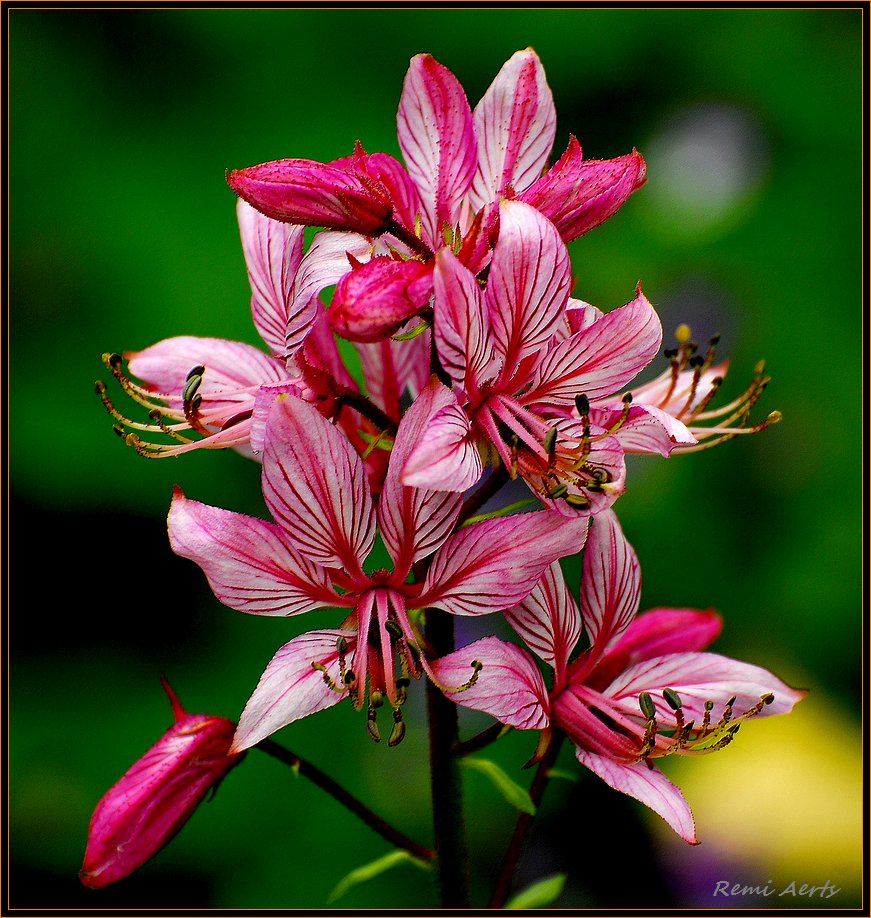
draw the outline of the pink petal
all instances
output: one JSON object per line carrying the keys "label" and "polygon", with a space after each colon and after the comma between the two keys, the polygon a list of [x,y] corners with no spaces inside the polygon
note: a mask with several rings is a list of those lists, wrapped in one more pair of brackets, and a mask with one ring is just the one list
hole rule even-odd
{"label": "pink petal", "polygon": [[436,606],[454,614],[477,615],[509,608],[526,598],[551,563],[559,558],[575,553],[583,547],[588,521],[584,519],[559,521],[547,510],[482,521],[463,528],[448,539],[434,556],[418,603],[421,607]]}
{"label": "pink petal", "polygon": [[712,643],[719,635],[722,629],[722,619],[716,612],[669,608],[657,608],[636,616],[624,633],[609,651],[608,657],[619,657],[631,663],[678,652],[701,651]]}
{"label": "pink petal", "polygon": [[455,227],[459,216],[459,206],[471,183],[476,165],[477,150],[472,115],[465,93],[453,74],[427,54],[420,54],[412,58],[405,80],[397,117],[399,144],[410,175],[419,189],[424,206],[423,223],[426,238],[433,247],[440,238],[443,226]]}
{"label": "pink petal", "polygon": [[[376,342],[355,342],[355,348],[359,356],[368,398],[391,417],[398,420],[401,416],[401,400],[406,391],[415,396],[420,393],[430,378],[429,364],[430,360],[431,332],[426,331],[408,340],[398,341],[387,338]],[[417,322],[412,320],[409,327]]]}
{"label": "pink petal", "polygon": [[499,238],[493,253],[484,300],[490,319],[494,347],[503,358],[504,364],[500,379],[508,381],[523,358],[536,352],[553,336],[561,319],[572,286],[571,267],[567,251],[554,227],[534,209],[517,201],[502,201],[500,208]]}
{"label": "pink petal", "polygon": [[288,375],[282,362],[247,344],[223,339],[188,336],[180,336],[161,341],[144,350],[127,355],[131,373],[148,384],[157,393],[169,395],[181,401],[189,370],[200,365],[204,366],[203,381],[198,391],[211,407],[225,405],[230,407],[253,401],[257,387],[263,384],[276,383],[286,380]]}
{"label": "pink petal", "polygon": [[678,835],[690,844],[698,844],[692,813],[681,791],[656,768],[650,769],[643,763],[626,764],[577,748],[577,757],[579,761],[605,781],[609,786],[638,800],[660,815]]}
{"label": "pink petal", "polygon": [[298,398],[304,398],[311,401],[313,395],[300,376],[292,381],[260,387],[255,398],[250,423],[250,443],[251,449],[255,456],[260,456],[265,446],[268,418],[277,399],[282,395],[288,395]]}
{"label": "pink petal", "polygon": [[481,477],[483,470],[482,460],[465,411],[454,400],[436,412],[411,453],[401,472],[401,479],[404,485],[436,490],[464,491],[476,483]]}
{"label": "pink petal", "polygon": [[401,164],[393,157],[385,153],[376,153],[368,156],[366,160],[367,171],[385,187],[393,204],[395,219],[410,231],[414,232],[417,215],[422,214],[423,208],[417,187]]}
{"label": "pink petal", "polygon": [[712,722],[716,723],[727,700],[734,696],[733,712],[736,717],[753,707],[764,694],[774,694],[774,702],[763,707],[758,716],[770,716],[789,712],[806,695],[805,691],[793,689],[769,671],[754,665],[711,653],[685,652],[643,660],[629,667],[605,689],[604,693],[619,703],[627,714],[638,715],[638,697],[641,692],[648,692],[657,708],[658,716],[666,723],[673,722],[673,714],[661,695],[665,688],[672,688],[681,697],[685,719],[700,722],[704,712],[704,701],[713,700]]}
{"label": "pink petal", "polygon": [[623,408],[595,408],[589,413],[594,423],[606,429],[617,427],[613,434],[626,453],[656,453],[667,458],[677,446],[696,444],[697,440],[683,423],[670,415],[658,409],[644,405],[632,404],[624,422],[620,423],[623,416]]}
{"label": "pink petal", "polygon": [[585,628],[595,655],[599,656],[623,634],[638,611],[641,582],[640,566],[634,551],[625,538],[614,511],[607,510],[596,515],[592,522],[586,545],[580,595],[580,608]]}
{"label": "pink petal", "polygon": [[[289,323],[299,327],[307,327],[314,319],[313,305],[306,301],[295,303],[293,293],[296,274],[303,256],[304,227],[272,220],[257,211],[240,198],[236,208],[243,250],[252,291],[251,307],[254,324],[273,354],[283,356],[288,353],[286,336]],[[292,342],[297,347],[301,339]]]}
{"label": "pink petal", "polygon": [[266,216],[282,222],[356,232],[369,236],[377,236],[387,228],[392,212],[392,205],[384,189],[379,189],[374,182],[361,180],[354,156],[334,164],[325,164],[303,159],[286,159],[228,172],[227,181],[233,191]]}
{"label": "pink petal", "polygon": [[436,345],[441,363],[459,391],[467,391],[473,385],[481,383],[491,375],[492,349],[489,318],[484,306],[479,284],[473,273],[463,266],[450,250],[443,248],[436,255],[434,278],[434,330]]}
{"label": "pink petal", "polygon": [[655,407],[675,417],[680,417],[696,408],[709,394],[716,380],[723,381],[728,371],[730,361],[724,361],[717,365],[710,367],[701,373],[698,381],[694,384],[695,371],[689,370],[679,372],[676,382],[672,382],[671,373],[667,371],[655,380],[633,389],[633,396],[635,401],[647,407]]}
{"label": "pink petal", "polygon": [[531,390],[520,399],[527,405],[574,405],[575,395],[584,394],[592,401],[615,393],[636,375],[658,352],[662,338],[661,324],[654,308],[639,289],[635,300],[612,311],[590,326],[566,339],[544,356],[537,369]]}
{"label": "pink petal", "polygon": [[422,311],[432,297],[432,265],[413,260],[399,262],[387,256],[379,256],[345,274],[338,283],[328,314],[331,328],[340,336],[350,340],[368,342],[381,340],[395,333],[402,324]]}
{"label": "pink petal", "polygon": [[572,136],[567,150],[551,170],[518,197],[537,209],[554,224],[565,242],[572,241],[602,223],[619,210],[630,194],[642,186],[645,180],[646,166],[642,156],[636,152],[610,160],[583,162],[582,151],[576,139]]}
{"label": "pink petal", "polygon": [[335,690],[326,684],[323,671],[315,669],[312,664],[317,663],[323,666],[335,685],[342,685],[337,642],[343,638],[348,644],[347,655],[352,655],[357,638],[354,632],[338,630],[325,630],[305,633],[293,639],[278,650],[263,673],[240,718],[233,742],[234,752],[249,748],[287,724],[337,704],[347,694]]}
{"label": "pink petal", "polygon": [[[327,312],[322,303],[317,303],[317,318],[306,337],[303,355],[305,363],[314,368],[326,371],[338,383],[353,389],[358,389],[357,383],[348,370],[329,324]],[[300,376],[304,372],[300,369]]]}
{"label": "pink petal", "polygon": [[362,461],[345,436],[313,407],[300,399],[288,396],[277,401],[270,414],[263,460],[263,492],[267,505],[276,521],[292,536],[300,553],[323,566],[345,568],[352,576],[359,571],[374,542],[375,534],[374,509]]}
{"label": "pink petal", "polygon": [[[532,657],[514,644],[492,637],[486,637],[442,658],[430,661],[430,665],[439,686],[448,697],[459,705],[490,714],[504,724],[521,729],[545,729],[549,724],[549,700],[542,676]],[[471,679],[475,671],[473,660],[483,664],[472,686],[463,688]]]}
{"label": "pink petal", "polygon": [[240,759],[228,753],[235,725],[228,719],[202,714],[189,714],[179,710],[176,722],[146,754],[133,765],[99,802],[90,822],[86,852],[80,878],[83,884],[91,888],[102,888],[129,875],[161,850],[182,827],[206,795]]}
{"label": "pink petal", "polygon": [[539,58],[530,47],[514,54],[503,66],[474,111],[475,130],[478,143],[478,169],[474,177],[470,197],[472,208],[477,211],[481,206],[497,199],[509,186],[516,194],[524,191],[539,178],[552,148],[556,131],[556,114],[551,93]]}
{"label": "pink petal", "polygon": [[386,477],[378,504],[379,531],[398,573],[407,573],[414,562],[433,553],[446,539],[458,517],[462,502],[462,493],[405,486],[400,480],[400,473],[415,446],[423,437],[434,414],[454,400],[450,391],[434,377],[402,418],[395,440]]}
{"label": "pink petal", "polygon": [[506,612],[506,618],[528,646],[557,671],[555,690],[560,686],[561,674],[568,662],[569,657],[580,637],[582,624],[577,605],[566,584],[559,562],[554,562],[545,571],[541,579],[530,594],[519,604]]}
{"label": "pink petal", "polygon": [[217,598],[232,609],[252,614],[284,616],[294,615],[317,608],[342,604],[341,599],[333,590],[324,571],[298,553],[292,537],[273,524],[259,519],[189,500],[176,487],[168,521],[170,540],[174,553],[194,561],[203,569]]}

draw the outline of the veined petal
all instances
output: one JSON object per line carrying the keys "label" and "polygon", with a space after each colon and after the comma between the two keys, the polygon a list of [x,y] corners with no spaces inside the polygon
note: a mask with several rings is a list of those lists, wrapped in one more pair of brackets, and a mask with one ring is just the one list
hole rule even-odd
{"label": "veined petal", "polygon": [[437,411],[432,417],[418,443],[413,449],[401,472],[401,480],[404,485],[437,490],[465,491],[479,480],[483,471],[482,460],[466,413],[456,401],[455,396],[452,401]]}
{"label": "veined petal", "polygon": [[509,186],[517,193],[524,191],[539,178],[552,148],[556,131],[556,114],[551,91],[546,82],[544,70],[537,55],[530,47],[514,54],[503,66],[474,111],[475,130],[478,144],[478,166],[469,196],[473,211],[498,198]]}
{"label": "veined petal", "polygon": [[752,708],[763,695],[774,694],[774,702],[762,707],[759,716],[770,716],[789,712],[805,695],[806,691],[793,689],[765,668],[712,653],[684,652],[643,660],[631,666],[615,678],[603,693],[617,702],[628,714],[637,715],[639,693],[648,692],[657,708],[657,715],[666,723],[673,721],[673,714],[661,695],[665,688],[670,688],[681,697],[685,719],[700,722],[703,716],[705,701],[715,702],[711,716],[715,722],[728,699],[734,697],[733,709],[736,716]]}
{"label": "veined petal", "polygon": [[261,385],[285,381],[288,375],[283,363],[248,344],[216,338],[180,336],[163,340],[142,351],[128,354],[130,372],[148,384],[154,392],[177,397],[180,404],[188,374],[193,367],[205,366],[198,392],[213,408],[225,404],[230,407],[253,400],[256,388]]}
{"label": "veined petal", "polygon": [[614,512],[607,510],[596,515],[592,523],[586,546],[580,593],[580,607],[582,619],[595,655],[600,656],[623,634],[638,611],[640,598],[641,574],[636,554],[626,539]]}
{"label": "veined petal", "polygon": [[417,187],[402,165],[393,157],[385,153],[374,153],[366,157],[366,170],[385,187],[393,204],[395,220],[414,233],[417,216],[422,213],[423,208]]}
{"label": "veined petal", "polygon": [[550,564],[559,558],[578,552],[583,546],[588,524],[588,519],[560,520],[557,525],[555,515],[545,511],[529,513],[483,521],[464,528],[450,537],[434,556],[418,603],[421,607],[436,606],[454,614],[477,615],[509,608],[526,598]]}
{"label": "veined petal", "polygon": [[534,209],[517,201],[503,201],[500,206],[500,222],[499,237],[493,252],[484,300],[492,330],[493,346],[503,359],[502,379],[507,381],[524,358],[536,352],[552,337],[561,319],[572,286],[571,269],[567,250],[552,224]]}
{"label": "veined petal", "polygon": [[296,546],[301,554],[324,566],[344,568],[352,576],[358,573],[374,542],[375,534],[374,509],[362,461],[345,436],[313,407],[300,399],[288,396],[278,400],[270,413],[263,459],[263,492],[267,505],[276,521],[294,536]]}
{"label": "veined petal", "polygon": [[[305,227],[276,221],[260,213],[240,198],[236,208],[243,250],[252,291],[251,309],[255,326],[272,353],[278,356],[286,356],[288,343],[286,337],[289,324],[303,329],[314,320],[313,306],[307,301],[295,301],[293,295],[296,276],[303,254]],[[300,340],[294,340],[294,346],[298,346]]]}
{"label": "veined petal", "polygon": [[597,226],[616,213],[630,195],[644,184],[646,165],[643,158],[637,151],[611,160],[583,161],[581,147],[573,136],[566,151],[556,164],[530,187],[519,195],[519,199],[532,205],[554,224],[565,242],[572,241]]}
{"label": "veined petal", "polygon": [[577,748],[577,757],[581,764],[590,769],[614,789],[633,797],[643,803],[663,818],[678,835],[690,844],[698,844],[692,813],[681,791],[656,768],[650,769],[643,763],[626,764]]}
{"label": "veined petal", "polygon": [[492,348],[489,319],[477,280],[472,272],[462,265],[449,249],[443,248],[436,255],[434,278],[434,334],[440,361],[459,391],[466,392],[472,385],[478,385],[491,375]]}
{"label": "veined petal", "polygon": [[176,488],[168,519],[170,543],[175,553],[194,561],[202,568],[216,596],[223,604],[242,612],[261,615],[290,616],[325,606],[342,605],[342,601],[332,588],[324,570],[299,555],[291,537],[274,524],[252,517],[189,500]]}
{"label": "veined petal", "polygon": [[[343,685],[339,662],[338,641],[344,638],[348,647],[347,653],[351,655],[357,639],[355,632],[339,630],[324,630],[305,633],[292,640],[279,649],[264,671],[240,718],[233,742],[232,751],[241,751],[254,745],[289,723],[330,707],[342,700],[346,694],[327,685],[324,677],[325,673],[337,687]],[[324,670],[314,669],[313,663],[319,664]]]}
{"label": "veined petal", "polygon": [[530,594],[520,604],[506,611],[506,618],[530,648],[538,654],[541,659],[556,670],[555,691],[559,688],[562,674],[572,651],[580,638],[582,624],[577,605],[566,584],[559,562],[555,560],[545,571],[542,577]]}
{"label": "veined petal", "polygon": [[[441,690],[459,705],[490,714],[504,724],[520,729],[545,729],[549,724],[549,698],[541,674],[532,657],[516,645],[493,637],[486,637],[441,658],[429,662]],[[476,669],[472,666],[475,661],[482,664],[473,683],[468,685]]]}
{"label": "veined petal", "polygon": [[398,572],[407,573],[415,561],[434,552],[447,537],[458,517],[462,502],[462,493],[407,486],[401,482],[400,475],[413,449],[423,439],[433,415],[454,400],[451,391],[434,377],[405,414],[398,428],[387,474],[378,504],[379,531]]}
{"label": "veined petal", "polygon": [[375,342],[353,342],[359,355],[367,396],[394,420],[401,418],[401,399],[407,391],[415,398],[426,385],[430,375],[429,369],[431,340],[431,331],[426,331],[409,340],[399,341],[388,338]]}
{"label": "veined petal", "polygon": [[291,381],[260,387],[255,395],[250,424],[250,447],[256,457],[260,457],[265,445],[268,419],[276,400],[282,395],[303,398],[313,394],[307,389],[304,381],[301,377]]}
{"label": "veined petal", "polygon": [[405,80],[397,116],[398,140],[410,175],[419,190],[425,209],[422,219],[427,239],[431,246],[438,244],[444,224],[454,228],[458,220],[460,204],[470,185],[476,167],[477,151],[472,114],[465,93],[454,75],[428,54],[420,54],[412,58]]}
{"label": "veined petal", "polygon": [[614,394],[634,377],[658,352],[662,339],[662,327],[656,311],[639,288],[633,301],[608,313],[595,323],[566,339],[544,356],[536,371],[531,390],[520,399],[527,406],[537,405],[545,407],[553,404],[572,405],[576,395],[583,394],[591,401]]}
{"label": "veined petal", "polygon": [[616,427],[613,434],[626,453],[656,453],[667,458],[677,445],[689,445],[697,443],[696,439],[683,423],[665,412],[653,407],[641,404],[632,404],[625,421],[620,422],[624,414],[623,408],[593,408],[589,414],[593,422],[606,429]]}

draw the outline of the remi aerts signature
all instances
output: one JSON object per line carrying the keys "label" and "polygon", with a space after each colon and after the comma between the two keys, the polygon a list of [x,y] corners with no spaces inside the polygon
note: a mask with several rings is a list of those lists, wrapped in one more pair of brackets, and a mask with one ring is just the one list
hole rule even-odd
{"label": "remi aerts signature", "polygon": [[714,886],[713,896],[736,897],[752,896],[757,897],[783,896],[802,897],[825,899],[830,898],[840,891],[840,887],[836,886],[828,880],[821,886],[798,882],[794,880],[782,887],[772,885],[771,879],[764,885],[751,886],[720,879]]}

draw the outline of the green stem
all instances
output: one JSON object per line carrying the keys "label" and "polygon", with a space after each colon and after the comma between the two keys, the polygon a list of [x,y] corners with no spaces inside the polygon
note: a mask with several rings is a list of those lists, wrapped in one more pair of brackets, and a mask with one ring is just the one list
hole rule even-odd
{"label": "green stem", "polygon": [[[527,833],[534,817],[526,813],[520,813],[511,840],[504,856],[496,886],[488,908],[498,909],[503,907],[510,891],[513,875],[522,853]],[[529,793],[531,799],[537,810],[550,779],[550,771],[555,763],[565,736],[560,732],[554,732],[551,736],[532,782]]]}
{"label": "green stem", "polygon": [[[429,719],[431,788],[434,834],[439,888],[442,908],[469,908],[469,889],[463,808],[461,774],[453,750],[458,738],[457,707],[434,683],[427,682],[427,704]],[[426,636],[436,658],[452,652],[454,648],[454,624],[452,616],[440,610],[429,608],[426,614]]]}
{"label": "green stem", "polygon": [[343,787],[318,768],[272,740],[266,739],[260,741],[255,747],[287,765],[331,795],[390,843],[407,851],[415,857],[428,862],[434,861],[435,852],[411,839],[375,813]]}

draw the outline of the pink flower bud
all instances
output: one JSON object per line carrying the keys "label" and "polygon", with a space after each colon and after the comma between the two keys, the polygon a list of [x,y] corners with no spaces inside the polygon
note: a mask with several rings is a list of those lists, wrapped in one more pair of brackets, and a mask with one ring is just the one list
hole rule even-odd
{"label": "pink flower bud", "polygon": [[564,242],[570,242],[599,225],[616,213],[632,193],[644,184],[646,168],[645,160],[637,151],[611,160],[583,160],[582,150],[576,138],[571,137],[567,150],[551,169],[517,198],[536,208],[556,226]]}
{"label": "pink flower bud", "polygon": [[202,714],[187,714],[168,685],[164,682],[176,719],[175,724],[100,800],[91,819],[85,856],[80,878],[83,884],[92,888],[101,888],[126,877],[156,854],[181,828],[208,792],[240,758],[241,754],[227,755],[235,730],[235,724],[228,719]]}
{"label": "pink flower bud", "polygon": [[387,257],[376,257],[342,277],[336,288],[328,315],[330,326],[339,335],[352,341],[369,342],[381,340],[391,335],[406,321],[421,312],[428,303],[433,291],[433,264],[416,261],[396,261]]}
{"label": "pink flower bud", "polygon": [[328,164],[302,159],[285,159],[227,172],[227,182],[233,190],[256,209],[268,217],[283,222],[356,232],[374,237],[385,231],[394,209],[387,191],[362,168],[358,168],[360,157],[353,156]]}

